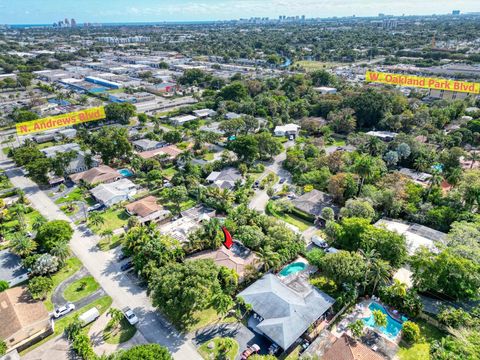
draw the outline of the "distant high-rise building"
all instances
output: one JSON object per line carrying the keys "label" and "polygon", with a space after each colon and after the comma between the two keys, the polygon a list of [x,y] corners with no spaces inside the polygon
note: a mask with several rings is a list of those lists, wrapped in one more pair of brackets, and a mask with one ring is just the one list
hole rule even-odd
{"label": "distant high-rise building", "polygon": [[59,21],[58,24],[59,27],[63,27],[64,25],[63,21]]}
{"label": "distant high-rise building", "polygon": [[452,15],[460,15],[460,10],[453,10],[452,13]]}
{"label": "distant high-rise building", "polygon": [[66,27],[69,27],[70,25],[70,23],[68,19],[66,17],[64,21]]}
{"label": "distant high-rise building", "polygon": [[302,21],[305,21],[305,17],[306,19],[305,15],[302,15],[301,17]]}
{"label": "distant high-rise building", "polygon": [[77,25],[76,20],[73,18],[72,18],[70,23],[71,27],[76,27]]}

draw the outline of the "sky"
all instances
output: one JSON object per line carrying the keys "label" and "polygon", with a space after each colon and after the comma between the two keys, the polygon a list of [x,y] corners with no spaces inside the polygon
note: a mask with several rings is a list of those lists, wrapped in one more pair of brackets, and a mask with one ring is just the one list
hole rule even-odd
{"label": "sky", "polygon": [[199,0],[67,0],[0,0],[0,24],[49,24],[65,18],[75,18],[77,23],[90,22],[108,23],[115,22],[193,21],[228,20],[241,18],[260,17],[276,18],[280,15],[292,16],[297,15],[304,15],[308,18],[312,17],[355,16],[375,16],[379,13],[398,15],[416,15],[445,14],[457,9],[463,12],[480,12],[480,0]]}

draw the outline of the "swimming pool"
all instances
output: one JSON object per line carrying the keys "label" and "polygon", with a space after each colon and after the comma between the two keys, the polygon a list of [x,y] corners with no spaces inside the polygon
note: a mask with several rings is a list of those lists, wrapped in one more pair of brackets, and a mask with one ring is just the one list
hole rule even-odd
{"label": "swimming pool", "polygon": [[[373,301],[369,306],[369,308],[372,312],[372,314],[367,318],[362,319],[366,325],[372,328],[375,328],[379,330],[389,338],[394,340],[402,329],[402,323],[395,319],[391,317],[383,306]],[[375,310],[379,310],[383,312],[383,313],[387,315],[387,327],[377,327],[374,320],[373,311]]]}
{"label": "swimming pool", "polygon": [[124,177],[129,177],[133,176],[132,170],[131,172],[129,169],[119,169],[118,172]]}
{"label": "swimming pool", "polygon": [[307,268],[307,264],[302,262],[295,262],[288,265],[281,270],[279,274],[282,276],[287,276],[304,270]]}

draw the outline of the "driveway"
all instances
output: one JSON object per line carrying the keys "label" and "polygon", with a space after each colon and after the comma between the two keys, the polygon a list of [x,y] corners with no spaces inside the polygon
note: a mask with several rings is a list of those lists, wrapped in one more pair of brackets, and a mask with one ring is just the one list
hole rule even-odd
{"label": "driveway", "polygon": [[[61,283],[54,291],[52,295],[52,302],[55,307],[60,307],[67,303],[68,301],[64,299],[63,294],[64,290],[72,283],[86,276],[90,275],[86,269],[83,267],[72,276]],[[105,292],[101,287],[99,289],[85,297],[73,303],[77,310],[104,296]]]}
{"label": "driveway", "polygon": [[22,356],[22,360],[46,360],[44,359],[53,360],[68,360],[75,359],[75,355],[71,349],[68,340],[62,335],[61,335],[41,345],[37,348],[33,350]]}
{"label": "driveway", "polygon": [[113,300],[113,306],[120,308],[128,306],[134,310],[140,320],[137,328],[149,342],[163,345],[169,348],[175,359],[190,360],[201,359],[193,344],[175,330],[158,312],[153,306],[144,288],[139,286],[122,272],[116,258],[119,254],[120,248],[107,252],[101,252],[96,245],[99,240],[98,236],[86,231],[80,231],[47,195],[32,181],[23,175],[22,170],[15,167],[12,161],[6,160],[4,155],[0,150],[0,168],[4,169],[14,186],[23,190],[34,208],[49,220],[65,220],[70,222],[74,231],[70,246],[73,252],[82,262],[85,267],[94,277]]}
{"label": "driveway", "polygon": [[[273,163],[267,166],[266,167],[265,172],[262,177],[269,173],[267,172],[272,172],[281,178],[285,178],[286,180],[284,184],[291,184],[291,174],[286,170],[282,168],[282,164],[286,157],[286,150],[290,147],[294,145],[294,141],[289,141],[284,144],[285,151],[275,157]],[[264,213],[269,197],[267,194],[267,189],[262,190],[257,190],[249,205],[250,208],[258,211]],[[274,185],[275,187],[279,185]]]}
{"label": "driveway", "polygon": [[216,337],[230,337],[235,339],[239,344],[239,352],[236,357],[237,360],[239,359],[242,352],[249,346],[256,344],[260,346],[260,354],[267,354],[271,343],[267,338],[252,331],[241,323],[223,323],[214,325],[208,326],[196,332],[193,341],[199,346],[204,343],[207,342]]}

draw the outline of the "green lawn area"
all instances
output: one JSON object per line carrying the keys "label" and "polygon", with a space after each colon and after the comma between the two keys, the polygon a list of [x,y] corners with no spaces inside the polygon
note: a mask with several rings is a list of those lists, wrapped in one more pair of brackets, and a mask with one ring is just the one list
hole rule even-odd
{"label": "green lawn area", "polygon": [[311,61],[305,60],[301,60],[303,61],[297,61],[293,64],[295,65],[299,65],[303,67],[307,72],[319,70],[323,69],[327,69],[340,65],[339,63],[329,62]]}
{"label": "green lawn area", "polygon": [[118,344],[123,343],[131,339],[135,334],[137,330],[135,326],[131,325],[124,317],[120,323],[118,329],[113,329],[105,328],[103,332],[103,338],[106,343],[113,344]]}
{"label": "green lawn area", "polygon": [[441,340],[445,335],[441,330],[421,319],[419,319],[414,321],[419,325],[424,342],[421,342],[411,345],[406,344],[402,341],[400,344],[400,349],[397,354],[398,358],[401,360],[430,360],[429,350],[430,352],[430,344],[435,340]]}
{"label": "green lawn area", "polygon": [[13,186],[10,181],[8,177],[3,173],[1,173],[0,176],[0,190],[3,190],[12,188]]}
{"label": "green lawn area", "polygon": [[313,226],[313,224],[296,216],[292,214],[282,213],[275,211],[272,206],[273,202],[269,201],[267,205],[267,209],[266,210],[268,214],[286,222],[297,227],[300,231],[304,231],[308,229],[309,227]]}
{"label": "green lawn area", "polygon": [[203,160],[208,161],[210,161],[214,160],[214,153],[207,153],[203,156]]}
{"label": "green lawn area", "polygon": [[233,317],[225,317],[222,319],[213,308],[208,308],[208,309],[194,313],[192,317],[192,325],[189,326],[187,330],[190,332],[196,331],[206,326],[216,322],[226,323],[232,323],[237,321],[237,319]]}
{"label": "green lawn area", "polygon": [[[54,289],[63,281],[71,276],[75,273],[82,267],[82,263],[79,259],[75,257],[70,257],[72,258],[67,259],[65,266],[51,277],[54,285],[53,288]],[[53,311],[53,305],[51,301],[51,293],[49,293],[44,303],[48,311]]]}
{"label": "green lawn area", "polygon": [[112,237],[103,239],[98,242],[97,244],[98,248],[102,251],[108,251],[117,247],[122,243],[123,239],[123,237],[119,235],[113,235]]}
{"label": "green lawn area", "polygon": [[[28,352],[38,347],[46,342],[63,333],[65,329],[68,325],[73,319],[76,314],[80,315],[91,309],[94,307],[98,308],[100,314],[102,314],[111,306],[112,302],[112,298],[108,296],[105,296],[94,301],[87,306],[75,311],[60,319],[55,322],[54,333],[43,339],[37,343],[30,347],[20,353],[23,356]],[[86,331],[88,331],[88,329],[93,323],[85,327]]]}
{"label": "green lawn area", "polygon": [[8,155],[10,148],[8,147],[4,147],[3,146],[2,151],[5,155]]}
{"label": "green lawn area", "polygon": [[[219,338],[217,337],[210,341],[208,341],[201,345],[198,350],[202,357],[207,360],[212,359],[219,359],[220,357],[221,343],[224,342],[228,343],[231,348],[226,355],[225,359],[234,360],[239,350],[239,345],[237,341],[232,338]],[[214,343],[214,347],[210,350],[208,346],[212,342]]]}
{"label": "green lawn area", "polygon": [[68,301],[75,302],[89,295],[99,289],[99,285],[92,276],[87,276],[77,280],[66,287],[63,294],[65,299]]}
{"label": "green lawn area", "polygon": [[49,147],[54,146],[56,143],[54,141],[50,141],[48,142],[42,143],[37,145],[37,147],[39,150]]}
{"label": "green lawn area", "polygon": [[92,205],[96,202],[90,197],[91,196],[85,197],[83,191],[79,188],[77,187],[67,195],[56,200],[55,201],[56,204],[60,204],[73,201],[85,201],[88,205]]}
{"label": "green lawn area", "polygon": [[162,176],[169,180],[171,180],[173,177],[177,172],[178,171],[174,168],[176,167],[171,167],[164,169],[160,172],[162,172]]}
{"label": "green lawn area", "polygon": [[345,140],[343,139],[338,138],[334,138],[334,142],[331,144],[329,145],[340,146],[345,146],[346,144]]}
{"label": "green lawn area", "polygon": [[103,224],[97,227],[94,227],[93,230],[97,233],[101,233],[106,230],[114,230],[122,227],[127,224],[129,216],[128,215],[123,207],[117,208],[119,209],[110,208],[105,211],[100,213],[104,220],[105,220]]}
{"label": "green lawn area", "polygon": [[[19,223],[19,222],[18,218],[14,218],[14,219],[4,223],[2,225],[3,237],[4,235],[5,239],[10,240],[17,231],[17,227]],[[33,223],[36,218],[41,216],[41,214],[37,211],[35,209],[24,215],[24,219],[26,227],[25,231],[32,231],[32,225]]]}

